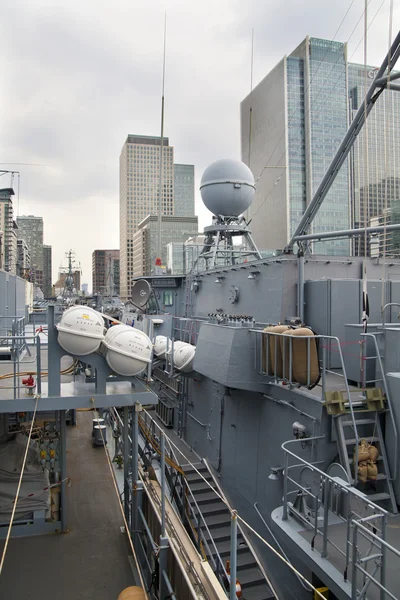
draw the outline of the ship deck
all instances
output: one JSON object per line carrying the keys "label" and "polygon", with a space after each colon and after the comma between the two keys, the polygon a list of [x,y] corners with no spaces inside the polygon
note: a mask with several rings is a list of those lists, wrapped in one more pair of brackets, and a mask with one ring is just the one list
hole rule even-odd
{"label": "ship deck", "polygon": [[[121,533],[123,522],[103,447],[93,448],[91,441],[92,413],[78,412],[77,425],[67,429],[67,473],[72,485],[67,490],[67,511],[68,533],[10,539],[0,583],[0,597],[5,599],[22,600],[70,600],[74,598],[82,600],[115,600],[124,588],[135,584],[129,557],[130,552],[126,536]],[[0,544],[0,552],[4,546],[3,540]]]}
{"label": "ship deck", "polygon": [[[328,555],[325,559],[321,556],[322,546],[322,535],[317,535],[314,540],[314,550],[311,545],[314,537],[314,529],[306,526],[299,520],[291,515],[287,520],[283,520],[283,507],[274,510],[272,514],[272,520],[291,540],[301,552],[300,556],[305,560],[312,570],[319,575],[338,597],[351,597],[352,567],[351,561],[348,565],[347,581],[344,580],[345,562],[345,557],[341,552],[346,553],[347,524],[340,521],[334,514],[329,512],[328,527]],[[392,552],[386,551],[386,582],[385,586],[395,597],[399,597],[398,593],[400,580],[399,559]],[[389,517],[386,532],[386,542],[400,552],[400,515]],[[357,543],[361,556],[379,553],[378,548],[371,548],[371,544],[361,537]],[[366,595],[367,600],[381,600],[380,589],[371,582]],[[362,573],[357,574],[357,586],[359,590],[363,585]],[[372,573],[375,563],[371,559],[368,566],[368,572]],[[352,552],[352,547],[350,547],[350,561]],[[376,577],[379,582],[379,571]]]}
{"label": "ship deck", "polygon": [[[328,546],[328,560],[342,575],[344,573],[345,565],[345,557],[331,544],[333,544],[345,552],[347,524],[343,523],[337,523],[328,525],[328,537],[331,543]],[[399,586],[399,561],[397,557],[390,552],[387,552],[386,573],[386,585],[387,589],[394,593],[398,592]],[[400,552],[400,538],[399,534],[400,526],[400,514],[389,519],[387,526],[387,536],[386,541]],[[380,600],[381,597],[379,588],[371,583],[367,595],[368,600]],[[299,531],[301,536],[310,543],[314,535],[314,531],[307,530]],[[362,554],[367,553],[370,548],[370,544],[364,539],[359,544],[360,550]],[[315,541],[315,548],[318,552],[322,552],[322,537],[318,535]],[[352,581],[351,563],[348,570],[348,580]],[[372,570],[373,560],[369,568],[369,573]],[[358,580],[361,581],[360,574]]]}

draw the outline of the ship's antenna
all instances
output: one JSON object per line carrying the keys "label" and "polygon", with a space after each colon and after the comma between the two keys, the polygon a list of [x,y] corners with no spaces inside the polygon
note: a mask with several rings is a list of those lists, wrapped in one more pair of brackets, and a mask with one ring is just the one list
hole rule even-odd
{"label": "ship's antenna", "polygon": [[249,145],[248,156],[248,165],[251,169],[251,148],[252,126],[252,103],[253,81],[253,76],[254,42],[254,28],[252,28],[251,45],[251,56],[250,79],[250,98],[249,121],[249,140],[248,147]]}
{"label": "ship's antenna", "polygon": [[159,177],[159,187],[158,210],[158,227],[156,259],[156,265],[161,267],[161,240],[162,218],[162,209],[163,187],[163,146],[164,124],[164,111],[165,89],[165,75],[166,53],[166,35],[167,15],[165,10],[164,27],[164,37],[163,60],[162,92],[161,111],[161,129],[160,152],[160,158],[159,162],[160,166]]}

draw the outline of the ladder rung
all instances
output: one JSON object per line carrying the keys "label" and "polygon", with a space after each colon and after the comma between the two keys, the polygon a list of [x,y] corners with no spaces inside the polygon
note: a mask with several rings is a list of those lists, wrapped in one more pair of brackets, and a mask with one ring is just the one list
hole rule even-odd
{"label": "ladder rung", "polygon": [[390,499],[390,494],[386,493],[377,493],[373,494],[367,494],[367,499],[371,500],[374,502]]}
{"label": "ladder rung", "polygon": [[[360,419],[355,421],[356,425],[360,425],[373,424],[375,423],[375,420],[371,419]],[[342,424],[344,426],[353,426],[353,422],[350,420],[346,420],[348,421],[343,421]]]}
{"label": "ladder rung", "polygon": [[[361,437],[358,439],[365,439],[368,443],[380,441],[378,437]],[[346,439],[345,441],[346,445],[354,444],[356,443],[356,439],[354,438],[350,438],[352,439]]]}

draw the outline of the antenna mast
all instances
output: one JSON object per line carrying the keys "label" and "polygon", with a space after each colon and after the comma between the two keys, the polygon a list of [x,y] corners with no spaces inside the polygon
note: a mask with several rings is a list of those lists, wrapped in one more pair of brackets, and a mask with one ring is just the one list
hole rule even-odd
{"label": "antenna mast", "polygon": [[165,10],[164,29],[164,38],[163,61],[162,93],[161,112],[161,129],[160,152],[160,157],[159,186],[158,209],[158,230],[157,234],[156,259],[156,272],[161,265],[161,248],[162,212],[163,184],[163,146],[164,124],[164,101],[165,79],[166,46],[166,12]]}

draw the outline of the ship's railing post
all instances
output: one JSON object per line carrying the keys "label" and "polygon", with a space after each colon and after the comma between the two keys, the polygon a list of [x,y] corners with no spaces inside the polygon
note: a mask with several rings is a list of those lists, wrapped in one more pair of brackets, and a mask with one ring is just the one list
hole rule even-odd
{"label": "ship's railing post", "polygon": [[[124,465],[124,511],[127,522],[129,522],[129,460],[129,452],[128,433],[129,411],[129,407],[124,405],[123,414],[124,412],[122,428],[123,427],[122,435],[123,433],[123,443]],[[130,532],[126,532],[128,536]]]}
{"label": "ship's railing post", "polygon": [[[380,573],[380,582],[382,587],[380,591],[380,600],[385,600],[387,596],[385,592],[386,586],[386,553],[387,555],[385,543],[381,543],[381,550]],[[387,515],[383,514],[381,518],[382,525],[381,538],[386,543],[386,535]]]}
{"label": "ship's railing post", "polygon": [[132,431],[132,462],[131,466],[132,476],[131,514],[131,533],[133,542],[135,545],[135,540],[136,534],[139,528],[138,512],[142,505],[143,484],[139,478],[138,471],[138,462],[139,458],[138,454],[139,434],[139,412],[143,409],[139,403],[136,403],[132,408],[132,421],[131,425]]}
{"label": "ship's railing post", "polygon": [[66,442],[66,411],[61,409],[60,414],[60,460],[61,482],[61,492],[60,496],[61,502],[61,531],[66,533],[67,529],[67,513],[66,490],[67,484],[66,480],[67,476],[67,467],[66,463],[67,459]]}
{"label": "ship's railing post", "polygon": [[352,600],[357,600],[357,556],[358,552],[357,543],[357,523],[353,520],[353,534],[352,545],[353,543],[352,552]]}
{"label": "ship's railing post", "polygon": [[284,458],[283,481],[283,520],[287,520],[288,518],[288,509],[287,505],[288,497],[288,471],[289,459],[289,455],[285,450],[284,454]]}
{"label": "ship's railing post", "polygon": [[40,396],[41,392],[41,345],[40,334],[38,333],[36,337],[36,350],[37,354],[36,358],[37,374],[37,392]]}
{"label": "ship's railing post", "polygon": [[[329,507],[330,482],[328,478],[324,478],[324,496],[323,500],[324,504],[324,511],[323,534],[323,543],[322,548],[321,557],[326,558],[328,555],[327,549],[328,539],[328,529]],[[318,512],[318,507],[316,507],[316,512]]]}
{"label": "ship's railing post", "polygon": [[160,432],[161,456],[161,531],[159,553],[159,599],[164,600],[169,593],[163,574],[167,572],[167,567],[168,549],[169,545],[166,533],[165,497],[166,492],[165,469],[165,435],[163,431]]}
{"label": "ship's railing post", "polygon": [[229,596],[229,600],[237,600],[236,590],[237,568],[237,511],[233,510],[231,514],[231,534],[230,557],[230,570],[229,575],[230,581]]}

